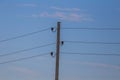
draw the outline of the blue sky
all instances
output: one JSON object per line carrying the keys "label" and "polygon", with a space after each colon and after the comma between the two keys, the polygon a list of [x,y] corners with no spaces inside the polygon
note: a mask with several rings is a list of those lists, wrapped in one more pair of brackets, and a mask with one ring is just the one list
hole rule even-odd
{"label": "blue sky", "polygon": [[[58,0],[0,0],[0,40],[3,40],[12,37],[36,31],[50,27],[56,27],[57,20],[61,22],[61,27],[64,28],[101,28],[120,28],[120,4],[119,6],[120,1],[118,0],[66,0],[62,1]],[[60,80],[116,80],[120,80],[120,56],[87,56],[71,54],[63,54],[61,53],[60,58]],[[14,63],[2,64],[0,66],[0,80],[39,80],[54,80],[55,63],[55,59],[48,55],[40,57],[34,58],[27,60],[15,62]],[[119,33],[120,35],[120,30],[67,30],[61,29],[61,40],[66,41],[70,40],[71,41],[82,41],[103,42],[120,42]],[[52,32],[49,30],[47,31],[30,36],[4,42],[0,42],[0,55],[15,51],[24,49],[56,42],[56,32]],[[80,44],[68,43],[66,42],[61,48],[61,52],[86,53],[91,53],[116,54],[120,54],[120,44]],[[27,57],[34,55],[51,52],[51,51],[55,51],[55,45],[49,46],[13,55],[2,57],[0,57],[0,63],[2,62],[20,58]]]}

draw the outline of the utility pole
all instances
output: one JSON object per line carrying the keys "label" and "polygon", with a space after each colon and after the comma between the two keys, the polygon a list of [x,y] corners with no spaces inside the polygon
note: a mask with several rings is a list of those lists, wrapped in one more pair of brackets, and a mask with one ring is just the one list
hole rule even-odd
{"label": "utility pole", "polygon": [[59,61],[60,49],[60,22],[57,22],[57,37],[56,41],[57,39],[56,44],[56,62],[55,75],[55,80],[59,80]]}

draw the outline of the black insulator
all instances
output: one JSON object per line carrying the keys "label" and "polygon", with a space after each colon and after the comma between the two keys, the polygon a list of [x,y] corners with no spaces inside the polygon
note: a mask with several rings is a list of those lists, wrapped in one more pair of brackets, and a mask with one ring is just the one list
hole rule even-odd
{"label": "black insulator", "polygon": [[52,52],[50,54],[53,58],[53,52]]}
{"label": "black insulator", "polygon": [[64,45],[64,41],[61,41],[61,45]]}
{"label": "black insulator", "polygon": [[51,29],[52,33],[54,30],[53,26]]}

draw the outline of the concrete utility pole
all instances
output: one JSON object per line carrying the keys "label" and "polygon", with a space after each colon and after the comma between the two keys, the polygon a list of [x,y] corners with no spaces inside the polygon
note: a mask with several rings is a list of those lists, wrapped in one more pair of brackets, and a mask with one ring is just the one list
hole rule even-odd
{"label": "concrete utility pole", "polygon": [[56,44],[56,63],[55,76],[55,80],[59,80],[59,61],[60,49],[60,22],[57,22],[57,37],[56,41],[57,39]]}

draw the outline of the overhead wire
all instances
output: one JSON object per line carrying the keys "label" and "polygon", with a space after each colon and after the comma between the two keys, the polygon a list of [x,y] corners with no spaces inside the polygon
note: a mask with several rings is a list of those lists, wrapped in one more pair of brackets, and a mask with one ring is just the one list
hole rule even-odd
{"label": "overhead wire", "polygon": [[120,44],[120,42],[95,42],[83,41],[65,41],[63,42],[72,43],[77,43],[90,44]]}
{"label": "overhead wire", "polygon": [[28,57],[27,57],[16,59],[3,62],[0,62],[0,66],[2,64],[12,63],[13,62],[21,61],[29,59],[38,57],[43,56],[50,54],[51,53],[45,53],[43,54],[36,55]]}
{"label": "overhead wire", "polygon": [[81,30],[79,29],[84,30],[120,30],[120,28],[96,28],[90,27],[92,28],[60,28],[63,29],[69,29],[67,30],[72,29],[74,29],[79,30],[77,29]]}
{"label": "overhead wire", "polygon": [[10,55],[16,54],[24,52],[29,51],[40,48],[48,46],[55,44],[56,43],[49,43],[51,44],[47,44],[43,45],[30,48],[19,50],[17,51],[4,54],[1,54],[0,57],[2,57]]}
{"label": "overhead wire", "polygon": [[46,28],[44,29],[43,29],[33,32],[28,33],[21,35],[9,38],[1,40],[0,39],[0,43],[5,42],[16,39],[25,37],[29,36],[40,33],[41,32],[49,30],[51,28]]}
{"label": "overhead wire", "polygon": [[[37,31],[25,34],[18,36],[13,37],[2,40],[0,40],[0,43],[5,42],[11,40],[17,39],[20,38],[25,37],[39,33],[50,29],[51,28],[47,28],[45,29],[44,29]],[[30,48],[24,49],[9,53],[0,55],[0,57],[11,55],[24,52],[36,49],[47,46],[55,44],[56,43],[50,43],[52,44],[41,45],[43,46],[38,46]],[[120,54],[107,54],[93,53],[83,53],[69,52],[60,52],[63,54],[71,54],[86,55],[94,55],[98,56],[96,55],[107,56],[120,56]],[[115,42],[93,42],[79,41],[65,41],[63,42],[74,43],[78,43],[93,44],[120,44],[120,43],[115,43],[117,42],[113,43]],[[21,58],[13,60],[2,62],[0,64],[4,64],[14,62],[20,61],[28,59],[37,57],[46,55],[49,53],[45,54],[41,54],[28,57]],[[120,28],[61,28],[64,29],[74,29],[89,30],[120,30]]]}
{"label": "overhead wire", "polygon": [[77,55],[75,54],[79,55],[83,55],[96,56],[120,56],[120,54],[107,54],[103,53],[105,54],[101,53],[83,53],[71,52],[61,52],[61,54],[70,54]]}

